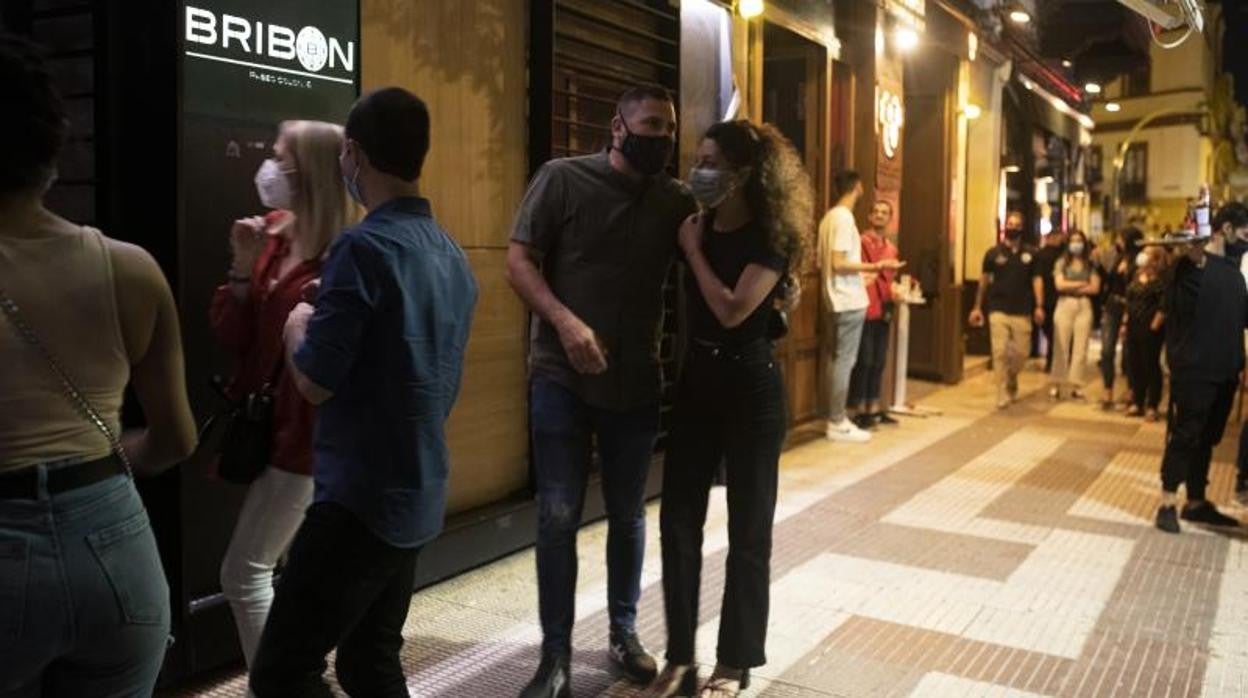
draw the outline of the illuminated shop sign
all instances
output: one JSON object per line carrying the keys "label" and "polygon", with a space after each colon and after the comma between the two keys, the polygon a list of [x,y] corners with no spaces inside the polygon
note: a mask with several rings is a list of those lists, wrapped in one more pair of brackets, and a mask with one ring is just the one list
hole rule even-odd
{"label": "illuminated shop sign", "polygon": [[901,132],[904,121],[904,114],[901,99],[896,93],[884,88],[878,88],[877,93],[877,123],[882,150],[885,156],[890,159],[895,157],[901,145]]}
{"label": "illuminated shop sign", "polygon": [[236,65],[241,67],[272,71],[285,75],[352,84],[355,67],[356,43],[326,35],[320,28],[310,25],[295,29],[273,22],[268,23],[252,18],[223,13],[218,14],[209,9],[188,5],[185,9],[185,40],[189,46],[185,52],[188,57]]}
{"label": "illuminated shop sign", "polygon": [[265,0],[185,0],[180,15],[183,108],[185,112],[271,123],[290,118],[342,119],[344,104],[349,105],[357,94],[361,60],[357,0]]}

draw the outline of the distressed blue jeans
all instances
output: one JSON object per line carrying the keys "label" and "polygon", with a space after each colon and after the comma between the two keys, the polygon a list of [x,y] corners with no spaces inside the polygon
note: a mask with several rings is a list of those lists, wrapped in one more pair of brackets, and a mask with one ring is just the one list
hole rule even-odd
{"label": "distressed blue jeans", "polygon": [[659,408],[655,405],[623,413],[589,407],[573,391],[538,375],[532,381],[530,407],[534,465],[539,513],[539,526],[536,550],[540,616],[543,633],[543,653],[569,654],[575,614],[574,602],[578,569],[576,534],[581,522],[595,438],[600,459],[602,490],[608,518],[607,562],[609,616],[613,632],[632,632],[635,628],[645,541],[644,491],[659,425]]}
{"label": "distressed blue jeans", "polygon": [[9,698],[48,696],[91,696],[144,697],[152,695],[166,649],[171,620],[169,590],[146,512],[131,479],[123,475],[50,496],[45,485],[49,465],[36,466],[39,485],[36,499],[0,499],[0,697]]}

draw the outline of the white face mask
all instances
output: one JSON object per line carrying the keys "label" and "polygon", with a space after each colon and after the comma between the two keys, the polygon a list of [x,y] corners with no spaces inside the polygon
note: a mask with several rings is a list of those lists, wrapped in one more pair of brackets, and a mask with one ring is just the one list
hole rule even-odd
{"label": "white face mask", "polygon": [[1070,252],[1074,255],[1081,255],[1085,248],[1083,243],[1079,242],[1071,242],[1068,247]]}
{"label": "white face mask", "polygon": [[288,174],[282,170],[277,161],[271,158],[264,161],[255,175],[255,184],[262,204],[267,208],[289,210],[292,206],[293,199],[290,180]]}

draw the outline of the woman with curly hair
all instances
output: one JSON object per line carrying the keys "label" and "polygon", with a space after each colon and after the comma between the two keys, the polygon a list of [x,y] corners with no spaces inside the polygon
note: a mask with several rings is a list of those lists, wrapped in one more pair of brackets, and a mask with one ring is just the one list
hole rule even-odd
{"label": "woman with curly hair", "polygon": [[732,120],[711,126],[700,146],[688,182],[705,210],[685,220],[678,237],[688,265],[685,284],[690,341],[677,394],[674,421],[666,456],[661,524],[664,592],[668,633],[667,667],[660,678],[660,695],[694,695],[698,689],[694,652],[698,615],[703,532],[712,480],[721,461],[725,463],[729,520],[729,544],[716,669],[700,696],[733,696],[748,686],[750,668],[765,664],[764,647],[768,616],[772,530],[781,447],[785,434],[785,394],[779,369],[773,357],[770,327],[783,276],[799,261],[803,239],[809,235],[813,218],[813,191],[793,145],[773,126]]}

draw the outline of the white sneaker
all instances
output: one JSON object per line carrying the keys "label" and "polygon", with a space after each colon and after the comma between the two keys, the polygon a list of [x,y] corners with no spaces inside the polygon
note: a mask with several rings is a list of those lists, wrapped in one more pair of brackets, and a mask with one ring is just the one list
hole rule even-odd
{"label": "white sneaker", "polygon": [[826,428],[826,438],[832,441],[854,443],[865,443],[871,441],[871,434],[855,425],[853,422],[846,418],[837,423],[829,422]]}

